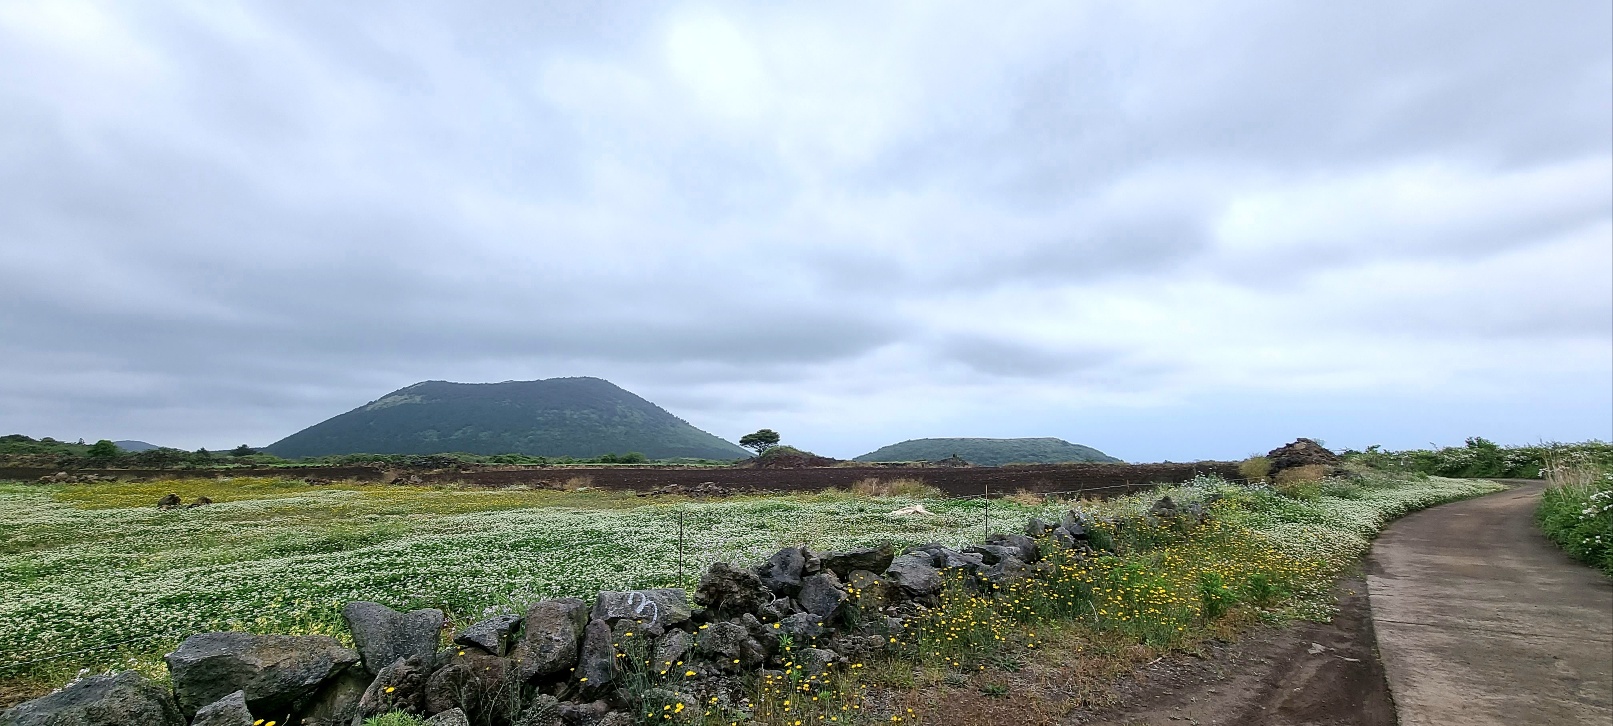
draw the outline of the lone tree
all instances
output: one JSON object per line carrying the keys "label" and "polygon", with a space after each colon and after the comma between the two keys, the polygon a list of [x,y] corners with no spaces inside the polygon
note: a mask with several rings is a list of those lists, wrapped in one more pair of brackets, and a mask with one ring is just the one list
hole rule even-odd
{"label": "lone tree", "polygon": [[741,446],[754,450],[759,455],[778,445],[780,440],[780,434],[770,429],[762,429],[753,433],[742,436],[738,441]]}
{"label": "lone tree", "polygon": [[101,464],[109,463],[118,457],[120,450],[112,441],[103,439],[90,446],[86,453],[87,458],[95,462]]}
{"label": "lone tree", "polygon": [[241,444],[230,452],[233,457],[243,457],[252,455],[256,453],[256,451],[246,444]]}

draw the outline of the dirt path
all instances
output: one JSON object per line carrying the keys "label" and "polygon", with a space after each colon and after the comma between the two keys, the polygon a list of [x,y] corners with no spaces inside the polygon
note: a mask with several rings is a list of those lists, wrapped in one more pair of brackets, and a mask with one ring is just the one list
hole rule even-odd
{"label": "dirt path", "polygon": [[1535,529],[1532,516],[1544,484],[1530,480],[1507,492],[1432,508],[1395,521],[1379,537],[1368,560],[1368,587],[1379,646],[1402,726],[1613,725],[1613,581],[1567,558]]}
{"label": "dirt path", "polygon": [[1395,726],[1394,710],[1374,646],[1373,626],[1364,581],[1355,577],[1342,579],[1336,592],[1340,610],[1331,623],[1300,623],[1287,627],[1258,629],[1233,643],[1214,646],[1203,658],[1179,654],[1144,668],[1119,685],[1119,704],[1099,711],[1076,711],[1066,723],[1072,726],[1173,726],[1180,724],[1244,726]]}

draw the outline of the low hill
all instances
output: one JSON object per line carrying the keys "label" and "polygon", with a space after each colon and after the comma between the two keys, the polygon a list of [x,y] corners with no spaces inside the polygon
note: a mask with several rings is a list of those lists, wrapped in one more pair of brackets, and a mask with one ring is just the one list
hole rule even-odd
{"label": "low hill", "polygon": [[676,458],[735,459],[748,457],[750,452],[693,426],[652,403],[605,380],[586,377],[480,384],[427,381],[401,389],[370,403],[310,427],[265,447],[266,452],[286,458],[349,454],[517,453],[538,456],[589,458],[609,453],[639,452],[652,459]]}
{"label": "low hill", "polygon": [[141,452],[161,448],[156,445],[142,441],[134,440],[120,440],[112,442],[121,450],[127,452]]}
{"label": "low hill", "polygon": [[930,438],[909,440],[887,446],[855,458],[858,462],[938,461],[955,455],[973,464],[985,466],[998,466],[1011,463],[1051,463],[1084,462],[1118,463],[1122,460],[1107,455],[1096,449],[1050,437],[1038,438]]}

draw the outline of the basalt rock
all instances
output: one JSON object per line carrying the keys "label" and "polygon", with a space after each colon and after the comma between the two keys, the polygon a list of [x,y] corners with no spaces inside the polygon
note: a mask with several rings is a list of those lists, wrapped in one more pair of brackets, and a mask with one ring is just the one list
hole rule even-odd
{"label": "basalt rock", "polygon": [[424,722],[426,726],[471,726],[471,721],[465,712],[459,708],[455,708],[435,714]]}
{"label": "basalt rock", "polygon": [[819,616],[827,621],[835,619],[840,613],[849,597],[842,587],[840,582],[833,572],[826,571],[805,578],[798,596],[798,600],[806,611]]}
{"label": "basalt rock", "polygon": [[589,620],[587,603],[579,598],[558,598],[539,602],[528,609],[522,622],[521,635],[513,650],[514,655],[520,662],[523,681],[565,672],[576,664],[582,637]]}
{"label": "basalt rock", "polygon": [[422,609],[403,613],[374,602],[357,601],[348,603],[343,607],[342,615],[352,634],[356,648],[361,655],[365,669],[373,674],[399,659],[419,658],[428,661],[436,649],[444,621],[443,613],[436,609]]}
{"label": "basalt rock", "polygon": [[182,500],[177,494],[169,493],[158,500],[157,507],[160,509],[172,509],[182,505]]}
{"label": "basalt rock", "polygon": [[882,572],[889,566],[895,555],[893,546],[887,542],[875,548],[867,548],[828,553],[821,556],[822,566],[826,569],[832,571],[843,580],[847,578],[853,570],[865,570],[875,572]]}
{"label": "basalt rock", "polygon": [[400,658],[383,668],[362,692],[357,705],[358,714],[365,718],[384,714],[396,710],[415,715],[423,713],[426,705],[427,689],[433,672],[428,662],[416,656],[408,659]]}
{"label": "basalt rock", "polygon": [[1284,470],[1310,465],[1317,465],[1325,467],[1331,472],[1339,470],[1342,464],[1340,457],[1311,439],[1300,438],[1291,443],[1270,451],[1266,456],[1272,462],[1268,475],[1273,476]]}
{"label": "basalt rock", "polygon": [[362,698],[373,679],[361,668],[354,667],[345,670],[337,676],[325,682],[299,711],[297,723],[301,726],[348,726],[359,715]]}
{"label": "basalt rock", "polygon": [[902,593],[909,597],[920,597],[939,594],[942,584],[939,570],[935,567],[931,556],[926,553],[916,552],[897,557],[887,569],[886,576]]}
{"label": "basalt rock", "polygon": [[987,540],[989,544],[1015,548],[1018,552],[1016,558],[1026,563],[1034,563],[1040,559],[1040,548],[1036,540],[1024,535],[1006,534],[999,533],[988,536]]}
{"label": "basalt rock", "polygon": [[771,603],[775,594],[762,584],[761,579],[753,571],[737,568],[725,562],[715,562],[702,577],[694,597],[696,603],[706,608],[717,618],[744,613],[755,613]]}
{"label": "basalt rock", "polygon": [[244,691],[237,691],[220,700],[199,709],[191,726],[253,726],[254,719],[246,704]]}
{"label": "basalt rock", "polygon": [[616,651],[613,645],[614,640],[610,626],[605,620],[595,619],[587,623],[576,670],[577,680],[585,692],[593,692],[603,690],[617,676]]}
{"label": "basalt rock", "polygon": [[185,726],[185,718],[165,689],[133,671],[125,671],[111,676],[93,676],[73,683],[59,691],[19,705],[0,714],[0,726],[123,726],[127,724],[148,724],[152,726]]}
{"label": "basalt rock", "polygon": [[623,591],[600,592],[590,615],[591,619],[602,620],[612,623],[620,619],[630,619],[636,622],[659,624],[664,627],[674,626],[688,621],[692,615],[685,590],[678,588]]}
{"label": "basalt rock", "polygon": [[[455,635],[453,639],[454,644],[470,647],[476,647],[492,655],[507,655],[510,644],[510,635],[516,630],[523,620],[522,616],[511,614],[505,614],[482,620],[467,627]],[[583,601],[576,601],[580,606]]]}
{"label": "basalt rock", "polygon": [[289,710],[298,702],[318,689],[320,684],[360,661],[358,653],[325,636],[297,636],[259,635],[236,632],[216,632],[194,635],[183,641],[177,650],[165,656],[179,709],[187,715],[238,690],[245,691],[248,708],[266,713]]}
{"label": "basalt rock", "polygon": [[772,591],[781,595],[793,595],[799,591],[802,583],[802,576],[806,561],[802,548],[785,548],[777,552],[755,570],[762,584]]}

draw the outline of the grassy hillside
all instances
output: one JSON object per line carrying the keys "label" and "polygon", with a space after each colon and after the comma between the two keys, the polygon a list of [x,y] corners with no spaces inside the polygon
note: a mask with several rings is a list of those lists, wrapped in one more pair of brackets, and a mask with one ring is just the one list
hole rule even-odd
{"label": "grassy hillside", "polygon": [[1055,438],[931,438],[910,440],[887,446],[854,459],[866,462],[933,461],[956,455],[973,464],[987,466],[998,466],[1011,463],[1120,462],[1117,458],[1111,457],[1096,449]]}
{"label": "grassy hillside", "polygon": [[267,453],[290,458],[366,453],[385,454],[430,454],[452,452],[589,458],[609,453],[638,452],[652,459],[678,458],[733,459],[749,456],[746,450],[696,428],[650,402],[602,379],[582,377],[487,384],[470,384],[430,381],[408,386],[368,404],[308,428],[266,447]]}

